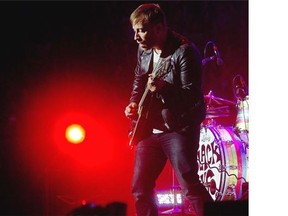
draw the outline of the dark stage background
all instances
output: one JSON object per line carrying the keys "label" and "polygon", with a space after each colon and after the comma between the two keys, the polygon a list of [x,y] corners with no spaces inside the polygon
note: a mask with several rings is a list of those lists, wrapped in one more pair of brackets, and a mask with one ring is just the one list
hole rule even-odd
{"label": "dark stage background", "polygon": [[[68,211],[79,206],[84,202],[94,202],[102,206],[114,201],[128,203],[128,215],[134,215],[133,201],[130,191],[133,161],[133,152],[128,149],[127,133],[129,124],[124,115],[124,109],[128,101],[136,58],[137,45],[133,40],[133,33],[128,20],[130,13],[143,1],[110,1],[96,2],[90,1],[82,2],[78,1],[64,2],[26,1],[22,2],[0,2],[0,22],[1,26],[0,43],[1,108],[1,159],[0,166],[1,178],[1,215],[64,215]],[[170,28],[187,36],[196,44],[202,55],[207,41],[215,41],[224,62],[221,66],[211,62],[203,67],[204,84],[203,89],[205,94],[212,90],[215,96],[236,102],[233,92],[233,77],[240,73],[248,84],[248,1],[158,1],[167,14]],[[85,125],[87,132],[87,142],[76,146],[64,141],[63,129],[70,122],[79,122]],[[169,190],[172,183],[171,170],[168,164],[156,188]],[[235,120],[233,116],[217,123],[232,125]]]}

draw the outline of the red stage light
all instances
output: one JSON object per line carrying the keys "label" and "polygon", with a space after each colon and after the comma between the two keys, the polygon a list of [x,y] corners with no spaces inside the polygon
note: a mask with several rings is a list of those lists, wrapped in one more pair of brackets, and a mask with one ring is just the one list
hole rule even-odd
{"label": "red stage light", "polygon": [[65,132],[65,136],[68,142],[72,143],[73,144],[78,144],[82,143],[85,138],[85,130],[81,125],[77,124],[71,124],[71,125],[67,127]]}

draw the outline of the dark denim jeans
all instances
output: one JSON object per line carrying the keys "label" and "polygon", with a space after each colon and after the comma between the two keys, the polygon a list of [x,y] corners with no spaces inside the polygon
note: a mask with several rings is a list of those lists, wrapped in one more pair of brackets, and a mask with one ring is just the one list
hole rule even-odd
{"label": "dark denim jeans", "polygon": [[205,188],[200,182],[198,177],[197,150],[199,145],[200,127],[197,126],[187,134],[180,134],[176,132],[169,132],[158,134],[151,134],[150,136],[138,143],[136,150],[134,171],[134,175],[132,185],[132,191],[135,201],[136,210],[138,216],[154,216],[158,215],[157,206],[154,199],[154,188],[158,177],[162,171],[168,159],[172,165],[183,193],[192,203],[196,212],[201,216],[203,213],[203,201],[212,201],[211,197]]}

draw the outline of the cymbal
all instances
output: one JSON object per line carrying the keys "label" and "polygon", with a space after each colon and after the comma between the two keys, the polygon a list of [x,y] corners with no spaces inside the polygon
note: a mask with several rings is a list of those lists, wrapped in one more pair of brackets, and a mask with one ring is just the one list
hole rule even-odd
{"label": "cymbal", "polygon": [[210,119],[223,117],[227,117],[231,116],[234,108],[236,108],[236,102],[232,101],[222,98],[214,96],[212,91],[210,91],[208,95],[204,95],[204,97],[206,105],[206,119]]}
{"label": "cymbal", "polygon": [[207,118],[212,118],[225,117],[229,117],[231,113],[230,111],[230,107],[228,106],[224,106],[220,107],[215,107],[217,108],[209,107],[207,108],[206,117]]}
{"label": "cymbal", "polygon": [[212,91],[210,91],[208,95],[204,95],[204,98],[206,102],[207,106],[213,105],[212,103],[216,104],[217,105],[224,105],[235,106],[236,104],[236,102],[232,101],[222,98],[214,96]]}
{"label": "cymbal", "polygon": [[208,107],[207,110],[209,110],[211,112],[228,112],[230,108],[230,106],[223,106],[219,107]]}
{"label": "cymbal", "polygon": [[205,118],[207,119],[211,119],[223,117],[228,117],[231,115],[229,114],[211,114],[207,113]]}

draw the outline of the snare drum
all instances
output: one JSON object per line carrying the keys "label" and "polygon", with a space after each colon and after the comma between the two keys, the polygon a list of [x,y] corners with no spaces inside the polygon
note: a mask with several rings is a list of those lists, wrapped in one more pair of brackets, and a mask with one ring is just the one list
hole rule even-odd
{"label": "snare drum", "polygon": [[214,201],[231,200],[238,200],[242,198],[242,184],[247,182],[246,177],[248,177],[246,159],[245,145],[233,131],[233,127],[224,127],[220,125],[216,126],[205,126],[201,128],[199,146],[197,154],[198,168],[198,173],[200,181],[207,189]]}

